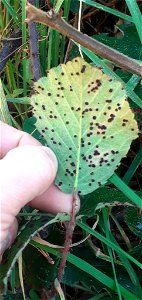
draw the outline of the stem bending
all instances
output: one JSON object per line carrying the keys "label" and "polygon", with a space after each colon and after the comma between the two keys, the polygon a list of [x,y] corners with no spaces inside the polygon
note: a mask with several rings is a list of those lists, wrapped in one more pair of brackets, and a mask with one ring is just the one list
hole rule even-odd
{"label": "stem bending", "polygon": [[100,42],[95,40],[87,35],[84,34],[80,32],[75,28],[70,25],[61,18],[60,14],[55,13],[53,10],[48,11],[47,13],[33,6],[27,2],[26,8],[27,14],[26,22],[28,23],[31,21],[38,22],[55,29],[56,30],[62,34],[75,41],[79,44],[85,47],[98,55],[111,61],[118,66],[123,68],[130,72],[139,75],[137,76],[142,76],[142,64],[140,64],[136,61],[121,53],[107,46]]}

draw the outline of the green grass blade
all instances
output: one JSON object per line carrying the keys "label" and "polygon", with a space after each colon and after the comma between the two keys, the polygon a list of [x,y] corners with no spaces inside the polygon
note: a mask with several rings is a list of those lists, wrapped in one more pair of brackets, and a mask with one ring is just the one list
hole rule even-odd
{"label": "green grass blade", "polygon": [[121,235],[127,246],[128,250],[132,249],[131,248],[131,246],[130,241],[121,225],[119,223],[116,217],[115,218],[111,212],[110,215],[110,216],[114,222]]}
{"label": "green grass blade", "polygon": [[132,18],[137,30],[141,43],[142,43],[142,15],[140,11],[139,7],[136,1],[137,0],[125,0],[131,14]]}
{"label": "green grass blade", "polygon": [[60,40],[60,36],[59,32],[54,30],[53,32],[54,40],[53,38],[54,42],[54,45],[52,53],[52,65],[53,67],[57,67],[58,66],[59,54],[59,48]]}
{"label": "green grass blade", "polygon": [[16,295],[16,266],[14,266],[10,275],[10,283],[12,291],[12,293],[15,293]]}
{"label": "green grass blade", "polygon": [[21,22],[18,16],[13,8],[9,3],[7,0],[2,0],[3,5],[5,6],[7,10],[14,20],[15,22],[18,26],[19,27],[21,28]]}
{"label": "green grass blade", "polygon": [[[112,253],[112,249],[108,246],[107,246],[110,259],[111,263],[114,276],[114,279],[116,286],[118,294],[119,300],[122,300],[122,298],[119,283],[118,285],[117,277],[115,269],[115,267]],[[109,222],[106,210],[106,208],[104,208],[102,209],[104,224],[106,236],[107,239],[110,240],[110,233],[109,231],[108,220]]]}
{"label": "green grass blade", "polygon": [[137,154],[129,167],[129,168],[124,177],[123,176],[123,180],[126,184],[130,184],[129,183],[133,176],[140,164],[142,160],[142,148],[141,146]]}
{"label": "green grass blade", "polygon": [[15,103],[26,104],[30,104],[29,98],[27,97],[23,97],[19,98],[7,98],[7,102]]}
{"label": "green grass blade", "polygon": [[55,7],[55,11],[57,14],[62,5],[64,1],[65,0],[57,0],[56,3]]}
{"label": "green grass blade", "polygon": [[2,85],[1,78],[0,81],[0,120],[5,122],[6,123],[10,125],[12,124],[11,119],[11,118],[8,107],[6,98],[5,97]]}
{"label": "green grass blade", "polygon": [[51,29],[52,30],[48,29],[50,30],[49,33],[48,49],[48,56],[47,54],[48,60],[47,65],[48,71],[51,67],[52,61],[52,49],[53,35],[53,30]]}
{"label": "green grass blade", "polygon": [[[114,280],[109,277],[99,270],[91,265],[80,258],[70,253],[68,253],[67,260],[69,262],[78,268],[82,270],[93,277],[98,280],[106,286],[114,291],[116,291]],[[30,244],[35,246],[48,252],[58,257],[61,257],[61,253],[60,253],[56,250],[52,248],[50,248],[44,245],[42,245],[34,241],[31,241]],[[130,300],[139,300],[135,295],[130,292],[120,285],[119,286],[119,287],[123,296]]]}
{"label": "green grass blade", "polygon": [[87,232],[94,236],[108,246],[109,246],[116,251],[121,255],[124,255],[122,256],[126,257],[135,264],[139,267],[141,268],[142,266],[140,262],[139,262],[134,258],[126,252],[111,241],[106,238],[102,235],[91,228],[87,225],[79,221],[77,221],[77,225]]}
{"label": "green grass blade", "polygon": [[94,2],[90,0],[82,0],[83,3],[84,1],[84,3],[95,7],[109,13],[114,15],[129,22],[133,22],[133,18],[130,16],[126,14],[125,14],[113,9],[99,3]]}
{"label": "green grass blade", "polygon": [[136,75],[132,75],[132,76],[129,80],[126,85],[127,85],[127,88],[131,89],[129,90],[134,90],[136,86],[137,86],[141,79],[140,77]]}
{"label": "green grass blade", "polygon": [[[136,292],[138,297],[142,295],[142,288],[141,286],[138,278],[135,271],[134,270],[128,259],[124,256],[120,255],[122,254],[117,253],[123,266],[127,271],[132,282],[136,288]],[[114,243],[119,247],[119,245],[115,239],[111,232],[110,233],[110,240]]]}
{"label": "green grass blade", "polygon": [[110,182],[112,183],[132,201],[139,207],[142,209],[142,199],[132,190],[114,173],[112,177],[110,178]]}

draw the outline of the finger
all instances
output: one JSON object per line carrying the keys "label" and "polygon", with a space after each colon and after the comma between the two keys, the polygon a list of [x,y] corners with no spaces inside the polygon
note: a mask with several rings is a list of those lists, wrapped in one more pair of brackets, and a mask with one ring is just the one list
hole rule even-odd
{"label": "finger", "polygon": [[[40,210],[48,211],[54,213],[63,212],[70,213],[72,209],[72,205],[73,195],[64,193],[58,189],[58,187],[53,184],[43,193],[43,194],[37,197],[29,203],[29,205]],[[79,202],[79,198],[78,198],[76,210],[77,212],[79,209],[80,204]]]}
{"label": "finger", "polygon": [[0,159],[4,157],[8,151],[12,150],[14,148],[19,147],[17,146],[30,145],[41,146],[40,142],[39,142],[34,138],[30,135],[22,131],[16,129],[0,121],[0,131],[1,135],[0,152]]}
{"label": "finger", "polygon": [[1,208],[2,214],[1,219],[2,227],[2,231],[6,231],[13,222],[15,217],[22,207],[26,205],[30,201],[37,196],[45,192],[52,183],[56,175],[57,167],[57,162],[56,158],[54,154],[49,148],[41,146],[42,147],[32,146],[22,146],[9,151],[8,154],[0,161],[1,177],[0,183],[1,191]]}
{"label": "finger", "polygon": [[[16,237],[18,228],[18,223],[16,218],[14,218],[14,220],[12,224],[11,225],[8,230],[4,231],[1,232],[0,248],[0,255],[1,255],[2,255],[4,251],[10,247],[10,246],[14,241]],[[1,256],[0,256],[0,263],[2,258]]]}

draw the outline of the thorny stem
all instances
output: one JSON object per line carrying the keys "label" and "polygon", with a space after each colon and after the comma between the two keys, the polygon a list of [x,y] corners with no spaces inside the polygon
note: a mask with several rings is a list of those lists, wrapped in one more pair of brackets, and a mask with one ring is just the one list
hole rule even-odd
{"label": "thorny stem", "polygon": [[61,282],[62,276],[63,275],[66,263],[67,256],[71,245],[72,243],[72,238],[75,226],[75,218],[77,202],[78,202],[77,196],[77,192],[75,191],[73,192],[72,209],[70,217],[70,220],[68,224],[68,226],[66,232],[65,242],[65,246],[63,251],[61,260],[58,272],[58,277],[57,277],[59,282]]}
{"label": "thorny stem", "polygon": [[28,23],[31,21],[38,22],[55,29],[56,30],[62,34],[75,41],[79,44],[88,49],[92,51],[98,55],[111,61],[118,66],[123,68],[127,70],[132,73],[139,75],[137,76],[142,76],[142,64],[140,64],[136,61],[121,53],[109,47],[98,41],[93,39],[87,35],[80,32],[75,28],[70,25],[61,18],[60,14],[55,13],[53,10],[48,11],[47,13],[31,5],[27,2],[26,8],[27,14],[26,22]]}

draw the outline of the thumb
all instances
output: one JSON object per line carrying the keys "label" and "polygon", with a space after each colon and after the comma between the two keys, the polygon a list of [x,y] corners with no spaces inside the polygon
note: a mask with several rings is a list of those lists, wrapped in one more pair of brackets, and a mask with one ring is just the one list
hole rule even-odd
{"label": "thumb", "polygon": [[1,240],[3,240],[7,231],[14,221],[14,218],[23,206],[25,206],[29,201],[45,192],[54,180],[56,175],[57,169],[57,160],[53,152],[49,148],[41,146],[31,146],[23,146],[10,150],[4,158],[0,161],[1,177],[0,181],[1,209]]}

